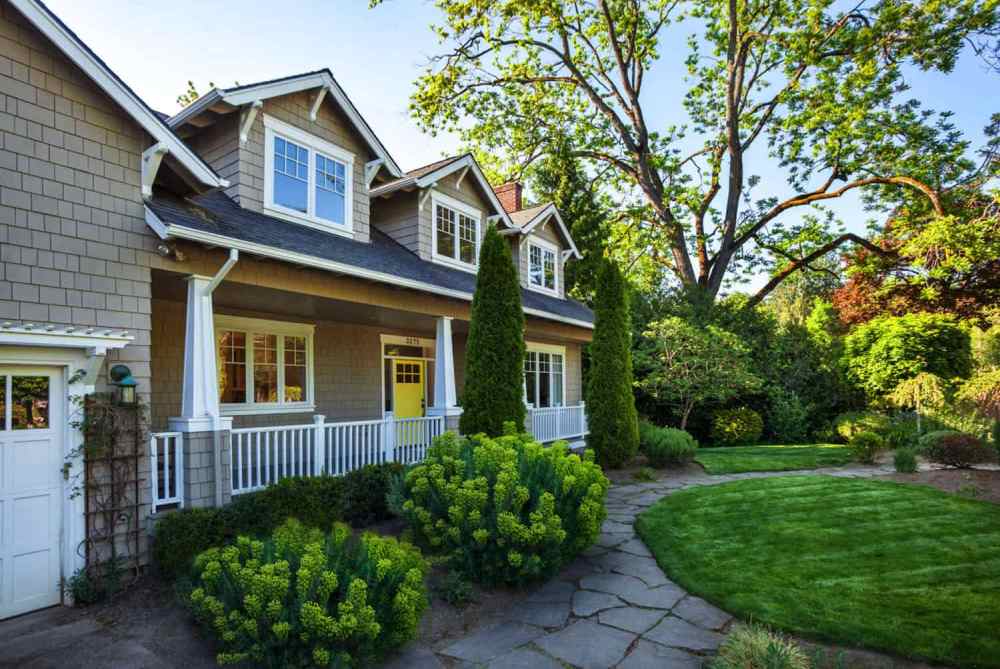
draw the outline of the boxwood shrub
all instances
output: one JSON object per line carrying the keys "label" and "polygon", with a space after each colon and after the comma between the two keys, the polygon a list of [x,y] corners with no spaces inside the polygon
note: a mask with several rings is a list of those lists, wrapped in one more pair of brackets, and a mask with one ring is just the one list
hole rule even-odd
{"label": "boxwood shrub", "polygon": [[384,653],[414,638],[421,615],[428,605],[424,579],[429,567],[414,546],[370,533],[355,538],[346,524],[336,523],[328,534],[290,518],[263,541],[240,535],[234,545],[210,548],[199,555],[194,562],[194,588],[186,598],[197,619],[220,644],[219,664],[247,664],[266,667],[327,667],[372,666]]}
{"label": "boxwood shrub", "polygon": [[507,424],[507,434],[494,439],[481,435],[465,438],[449,432],[435,439],[424,462],[410,469],[405,476],[403,513],[418,544],[445,555],[451,568],[476,581],[488,584],[517,584],[550,576],[596,540],[606,515],[605,498],[609,483],[589,451],[584,460],[568,451],[564,443],[544,447],[525,434],[513,434],[514,424]]}
{"label": "boxwood shrub", "polygon": [[642,451],[646,456],[650,465],[656,468],[675,467],[682,467],[694,459],[698,443],[687,431],[668,427],[659,427],[643,421],[640,427],[640,444]]}
{"label": "boxwood shrub", "polygon": [[751,444],[759,441],[763,432],[763,421],[759,413],[747,407],[740,407],[733,409],[724,409],[716,411],[713,418],[710,438],[714,444],[725,446]]}
{"label": "boxwood shrub", "polygon": [[873,432],[859,432],[852,437],[849,444],[853,457],[861,463],[872,464],[876,462],[879,453],[886,449],[886,442],[880,435]]}
{"label": "boxwood shrub", "polygon": [[174,577],[187,573],[195,556],[206,549],[233,541],[237,535],[264,536],[289,518],[296,518],[309,527],[328,529],[336,521],[343,520],[356,527],[363,527],[390,517],[385,501],[391,479],[402,471],[402,465],[391,463],[379,465],[370,465],[341,476],[289,477],[260,491],[236,496],[229,505],[221,508],[187,509],[169,513],[157,522],[152,550],[154,561],[165,576]]}

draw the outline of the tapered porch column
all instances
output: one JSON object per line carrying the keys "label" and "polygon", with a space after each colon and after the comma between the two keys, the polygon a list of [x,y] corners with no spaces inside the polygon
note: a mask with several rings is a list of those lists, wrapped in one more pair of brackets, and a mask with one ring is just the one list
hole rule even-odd
{"label": "tapered porch column", "polygon": [[215,429],[214,419],[219,416],[212,293],[208,291],[212,278],[193,275],[185,279],[188,283],[181,415],[171,419],[172,429],[188,432],[210,431]]}
{"label": "tapered porch column", "polygon": [[462,412],[461,407],[457,406],[457,395],[455,375],[451,317],[438,317],[436,327],[435,352],[434,401],[433,406],[428,409],[428,415],[437,416],[444,416],[447,429],[457,429],[458,419]]}

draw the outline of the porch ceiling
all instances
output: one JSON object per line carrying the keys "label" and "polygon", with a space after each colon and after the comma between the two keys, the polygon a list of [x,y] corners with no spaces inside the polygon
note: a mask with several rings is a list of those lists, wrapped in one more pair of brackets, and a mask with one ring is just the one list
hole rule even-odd
{"label": "porch ceiling", "polygon": [[[266,287],[224,282],[214,291],[213,300],[215,310],[264,317],[279,316],[295,320],[337,322],[376,326],[395,329],[409,330],[434,336],[436,319],[430,315],[285,291]],[[183,275],[153,270],[152,298],[184,303],[186,299],[186,284]],[[453,323],[453,331],[457,334],[468,333],[468,322],[456,319]]]}

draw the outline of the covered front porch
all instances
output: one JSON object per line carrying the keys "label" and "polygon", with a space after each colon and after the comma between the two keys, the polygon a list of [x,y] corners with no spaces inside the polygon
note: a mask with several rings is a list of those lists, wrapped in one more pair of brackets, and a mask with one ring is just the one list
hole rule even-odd
{"label": "covered front porch", "polygon": [[[449,429],[458,429],[468,315],[443,309],[435,315],[426,298],[412,292],[412,310],[228,281],[212,282],[212,278],[155,272],[153,284],[152,384],[150,402],[150,449],[154,511],[166,505],[222,505],[233,495],[258,489],[289,475],[341,474],[364,465],[392,461],[407,463],[421,460],[433,438]],[[558,329],[529,318],[526,374],[527,430],[542,442],[581,439],[586,433],[586,416],[582,401],[581,342],[562,338]]]}

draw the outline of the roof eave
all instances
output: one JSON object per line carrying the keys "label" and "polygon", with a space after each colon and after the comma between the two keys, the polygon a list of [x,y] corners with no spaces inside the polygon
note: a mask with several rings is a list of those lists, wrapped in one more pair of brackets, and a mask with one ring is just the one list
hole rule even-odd
{"label": "roof eave", "polygon": [[516,227],[503,207],[475,159],[471,154],[467,155],[417,179],[417,186],[421,188],[428,188],[436,184],[438,180],[453,173],[459,169],[469,167],[496,213],[508,228]]}

